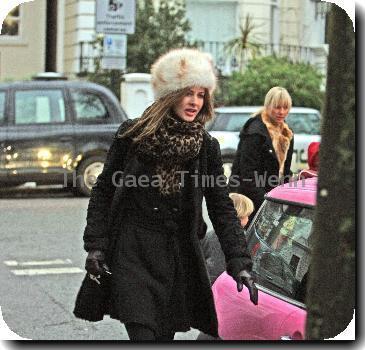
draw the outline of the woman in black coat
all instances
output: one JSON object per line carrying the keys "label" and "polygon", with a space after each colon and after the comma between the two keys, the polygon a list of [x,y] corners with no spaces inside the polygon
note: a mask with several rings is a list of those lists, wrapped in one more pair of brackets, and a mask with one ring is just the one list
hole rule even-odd
{"label": "woman in black coat", "polygon": [[[98,178],[90,199],[84,236],[84,247],[88,254],[85,267],[88,272],[79,291],[74,312],[77,317],[93,321],[101,320],[105,313],[124,323],[131,340],[172,340],[175,332],[188,330],[192,327],[217,337],[217,320],[208,276],[198,237],[203,225],[202,214],[202,200],[205,195],[209,214],[225,255],[228,273],[236,280],[239,292],[245,284],[254,296],[255,289],[250,274],[252,263],[234,207],[229,197],[223,173],[219,143],[204,130],[204,123],[212,117],[213,111],[211,96],[216,84],[216,79],[211,62],[206,54],[192,49],[178,49],[161,56],[152,67],[152,83],[156,100],[143,114],[141,118],[123,123],[119,129],[110,148],[103,171]],[[204,180],[209,178],[209,184]]]}
{"label": "woman in black coat", "polygon": [[235,158],[233,163],[231,176],[229,181],[230,191],[240,193],[250,198],[254,203],[255,210],[250,217],[251,221],[264,200],[264,195],[272,189],[281,183],[288,182],[292,174],[290,168],[292,159],[294,140],[294,136],[292,131],[285,122],[292,105],[291,98],[287,90],[281,87],[273,87],[267,94],[265,98],[264,107],[245,123],[240,133],[240,139]]}

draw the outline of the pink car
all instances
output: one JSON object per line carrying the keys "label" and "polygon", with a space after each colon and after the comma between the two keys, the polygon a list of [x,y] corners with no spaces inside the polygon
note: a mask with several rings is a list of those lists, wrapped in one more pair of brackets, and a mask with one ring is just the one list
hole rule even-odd
{"label": "pink car", "polygon": [[224,340],[297,340],[304,339],[305,333],[306,309],[304,304],[306,288],[307,274],[310,263],[311,236],[316,198],[317,178],[312,178],[278,186],[266,195],[266,199],[247,231],[247,242],[254,262],[253,273],[256,277],[258,292],[258,306],[251,303],[248,292],[245,287],[241,293],[237,292],[235,281],[224,272],[217,278],[212,288],[218,317],[219,331],[220,338]]}

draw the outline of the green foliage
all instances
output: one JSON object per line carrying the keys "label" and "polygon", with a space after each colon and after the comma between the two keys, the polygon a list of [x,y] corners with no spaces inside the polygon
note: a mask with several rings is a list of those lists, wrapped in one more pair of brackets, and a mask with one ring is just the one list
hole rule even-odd
{"label": "green foliage", "polygon": [[324,94],[320,89],[323,77],[319,71],[314,67],[308,64],[300,63],[293,63],[284,58],[280,58],[269,56],[251,60],[248,64],[246,69],[243,73],[239,72],[233,73],[231,77],[226,80],[221,80],[216,99],[220,104],[229,105],[262,105],[266,94],[271,87],[276,86],[281,86],[286,88],[289,92],[292,98],[294,106],[299,106],[315,108],[321,110],[323,102]]}
{"label": "green foliage", "polygon": [[187,32],[191,29],[188,21],[185,17],[185,6],[184,1],[180,0],[176,1],[161,0],[158,9],[154,8],[152,0],[137,0],[136,23],[136,29],[135,34],[128,36],[127,57],[128,72],[132,72],[149,73],[151,64],[162,54],[172,48],[176,48],[186,46],[190,46],[185,37]]}
{"label": "green foliage", "polygon": [[244,66],[245,67],[248,56],[254,57],[258,55],[260,51],[260,40],[257,39],[257,35],[254,34],[254,31],[263,25],[256,25],[251,17],[248,13],[246,17],[244,23],[240,25],[240,36],[233,39],[227,42],[225,46],[225,51],[230,55],[237,57],[238,59],[239,70],[243,72]]}

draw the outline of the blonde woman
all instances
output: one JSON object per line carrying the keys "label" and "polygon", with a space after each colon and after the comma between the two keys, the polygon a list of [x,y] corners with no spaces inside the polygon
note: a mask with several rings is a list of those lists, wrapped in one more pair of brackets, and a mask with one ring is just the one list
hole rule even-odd
{"label": "blonde woman", "polygon": [[[213,116],[212,95],[216,85],[216,79],[211,61],[207,55],[197,50],[189,49],[178,49],[169,52],[158,59],[151,68],[152,84],[156,100],[139,119],[123,123],[112,144],[102,173],[98,178],[90,199],[84,236],[84,247],[88,254],[85,267],[88,272],[79,291],[74,312],[77,317],[93,321],[101,320],[105,313],[124,323],[131,340],[172,340],[175,332],[187,331],[193,327],[213,336],[217,336],[217,320],[208,276],[198,237],[202,224],[202,200],[205,195],[209,214],[221,244],[227,264],[227,272],[236,280],[238,292],[246,285],[255,301],[256,292],[250,272],[252,264],[238,219],[224,181],[218,181],[212,186],[203,186],[199,178],[204,175],[218,179],[223,174],[219,143],[204,130],[204,124]],[[112,272],[108,278],[105,271]]]}
{"label": "blonde woman", "polygon": [[255,210],[250,217],[251,221],[264,199],[264,195],[273,188],[283,182],[287,182],[292,174],[290,168],[292,157],[294,140],[294,136],[292,130],[288,126],[285,121],[292,106],[292,100],[287,90],[282,87],[274,87],[270,89],[265,98],[264,107],[251,117],[243,127],[240,134],[240,140],[232,167],[232,172],[229,183],[231,192],[238,192],[249,197],[254,202]]}

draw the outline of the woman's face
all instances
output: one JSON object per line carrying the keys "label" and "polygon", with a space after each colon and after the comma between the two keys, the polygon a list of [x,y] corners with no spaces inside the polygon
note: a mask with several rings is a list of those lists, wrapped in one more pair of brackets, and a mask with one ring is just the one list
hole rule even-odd
{"label": "woman's face", "polygon": [[202,108],[204,103],[205,89],[200,87],[191,87],[187,92],[181,99],[173,108],[174,111],[177,116],[184,121],[189,122],[194,121],[196,117]]}
{"label": "woman's face", "polygon": [[279,105],[278,106],[270,107],[267,110],[268,113],[271,119],[275,121],[277,123],[283,123],[289,112],[289,108],[287,106]]}
{"label": "woman's face", "polygon": [[246,216],[238,218],[240,219],[240,222],[243,229],[247,224],[249,219],[249,216]]}

